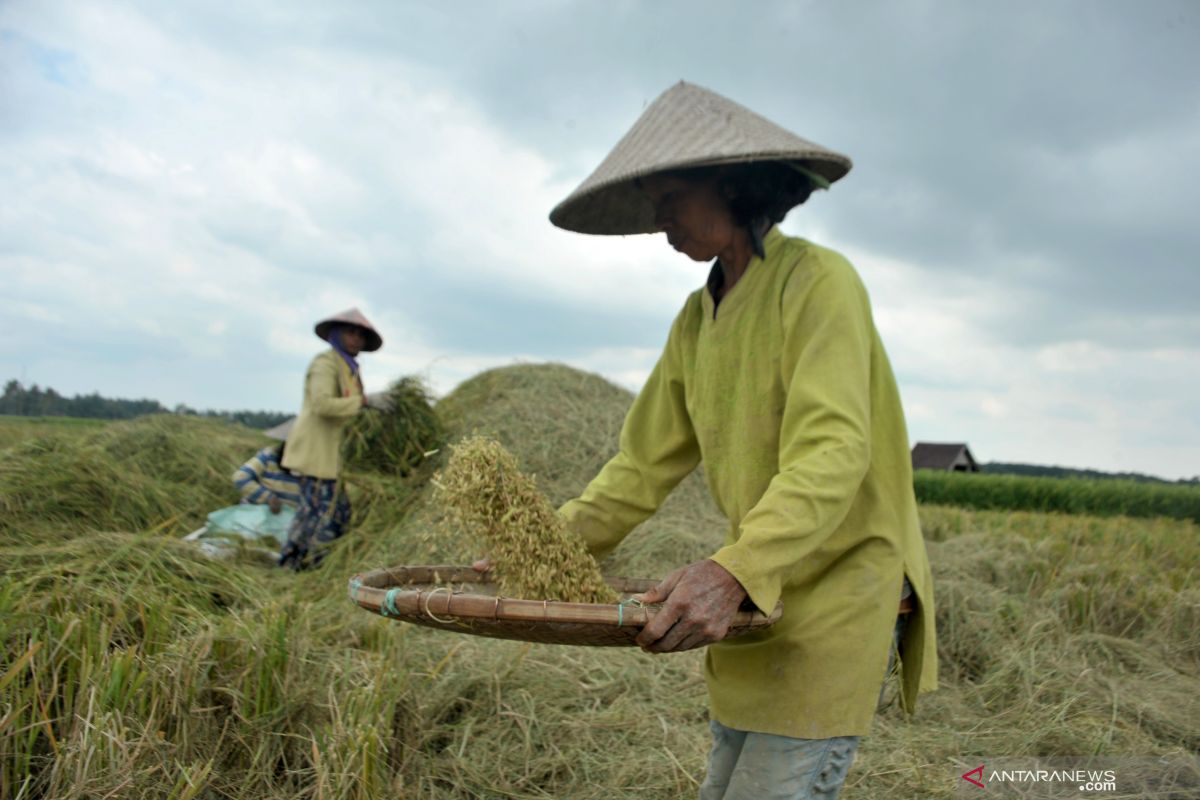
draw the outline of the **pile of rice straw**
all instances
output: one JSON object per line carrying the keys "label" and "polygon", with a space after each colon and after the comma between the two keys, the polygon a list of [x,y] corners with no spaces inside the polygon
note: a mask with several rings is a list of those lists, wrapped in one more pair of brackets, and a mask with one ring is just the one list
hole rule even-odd
{"label": "pile of rice straw", "polygon": [[582,540],[567,531],[564,522],[537,487],[533,479],[521,472],[514,457],[497,441],[476,435],[454,446],[447,465],[434,479],[440,502],[468,532],[478,537],[493,565],[501,594],[515,598],[591,603],[617,603],[618,595],[604,580],[595,560],[588,554]]}
{"label": "pile of rice straw", "polygon": [[343,460],[350,469],[371,471],[391,475],[406,476],[423,461],[428,452],[438,449],[443,439],[443,427],[432,406],[429,391],[418,377],[408,376],[395,382],[386,392],[391,407],[385,410],[369,408],[358,414],[346,429],[342,449]]}

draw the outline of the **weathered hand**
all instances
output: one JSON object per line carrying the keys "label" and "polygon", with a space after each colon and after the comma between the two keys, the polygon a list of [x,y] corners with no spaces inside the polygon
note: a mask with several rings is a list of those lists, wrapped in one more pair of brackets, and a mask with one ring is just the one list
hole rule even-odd
{"label": "weathered hand", "polygon": [[706,559],[679,569],[669,575],[653,589],[635,597],[645,603],[663,603],[662,607],[636,639],[636,643],[648,652],[675,652],[701,647],[723,638],[747,593],[735,577],[714,561]]}
{"label": "weathered hand", "polygon": [[480,573],[486,573],[492,568],[492,564],[489,558],[483,558],[473,562],[472,566],[474,570]]}

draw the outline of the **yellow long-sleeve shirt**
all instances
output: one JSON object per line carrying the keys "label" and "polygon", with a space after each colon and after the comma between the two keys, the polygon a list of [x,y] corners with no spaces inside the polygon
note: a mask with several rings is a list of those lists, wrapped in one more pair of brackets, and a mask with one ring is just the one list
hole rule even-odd
{"label": "yellow long-sleeve shirt", "polygon": [[302,409],[289,436],[283,459],[283,466],[295,474],[325,479],[337,479],[340,469],[340,450],[343,429],[361,409],[363,389],[359,377],[353,374],[343,358],[334,349],[329,349],[314,357],[307,371]]}
{"label": "yellow long-sleeve shirt", "polygon": [[737,577],[757,607],[769,612],[781,598],[784,616],[768,630],[711,645],[705,659],[712,717],[734,728],[810,739],[867,733],[884,675],[904,575],[910,580],[917,602],[901,644],[905,706],[914,708],[917,694],[936,686],[936,657],[931,576],[917,517],[906,428],[894,375],[873,322],[867,295],[853,267],[839,254],[773,230],[764,238],[765,259],[756,258],[717,306],[708,288],[692,293],[673,325],[664,352],[625,420],[618,452],[578,498],[561,508],[570,526],[599,558],[611,551],[631,529],[655,511],[673,487],[703,460],[711,493],[731,524],[722,547],[711,558]]}

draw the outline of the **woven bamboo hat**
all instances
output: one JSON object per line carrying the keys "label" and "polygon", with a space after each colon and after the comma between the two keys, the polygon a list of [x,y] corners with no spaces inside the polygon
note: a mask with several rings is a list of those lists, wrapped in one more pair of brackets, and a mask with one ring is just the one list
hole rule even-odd
{"label": "woven bamboo hat", "polygon": [[653,206],[635,186],[634,180],[661,171],[715,165],[768,161],[789,163],[808,173],[815,173],[815,181],[831,183],[846,175],[853,164],[849,157],[799,137],[748,109],[707,89],[681,81],[656,98],[600,165],[576,190],[551,211],[550,222],[559,227],[581,233],[619,235],[656,232]]}
{"label": "woven bamboo hat", "polygon": [[298,418],[294,416],[275,426],[263,431],[264,435],[270,438],[280,441],[286,441],[295,425]]}
{"label": "woven bamboo hat", "polygon": [[334,325],[343,324],[355,325],[364,331],[365,338],[364,351],[371,352],[378,350],[382,345],[383,341],[380,335],[359,309],[355,307],[336,314],[317,323],[314,330],[318,337],[327,341],[331,329]]}

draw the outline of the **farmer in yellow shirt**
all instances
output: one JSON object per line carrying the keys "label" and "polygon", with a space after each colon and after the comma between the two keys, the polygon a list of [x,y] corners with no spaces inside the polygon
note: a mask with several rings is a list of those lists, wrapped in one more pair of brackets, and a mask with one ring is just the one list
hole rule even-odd
{"label": "farmer in yellow shirt", "polygon": [[363,351],[374,352],[382,346],[382,337],[356,307],[318,322],[315,328],[316,335],[331,346],[313,359],[306,374],[302,409],[289,435],[282,466],[299,477],[299,504],[279,558],[279,565],[299,570],[318,565],[332,542],[342,536],[351,514],[349,500],[337,484],[340,468],[340,452],[343,429],[368,403],[356,357]]}
{"label": "farmer in yellow shirt", "polygon": [[[849,172],[849,158],[800,138],[716,93],[680,82],[657,99],[590,177],[550,214],[554,225],[591,234],[665,233],[668,244],[694,261],[713,263],[705,286],[689,296],[672,325],[663,354],[626,417],[617,454],[562,514],[598,558],[613,550],[628,532],[656,510],[674,486],[702,461],[713,497],[730,522],[723,545],[712,557],[677,569],[642,599],[664,605],[637,640],[649,652],[671,652],[708,645],[706,668],[713,745],[701,799],[835,798],[877,705],[894,641],[899,645],[903,703],[913,709],[918,693],[935,688],[936,662],[931,575],[918,523],[906,429],[897,386],[858,274],[842,255],[776,229],[789,210]],[[721,642],[732,616],[745,600],[769,613],[781,598],[784,616],[767,630]],[[897,620],[903,595],[915,611]]]}

